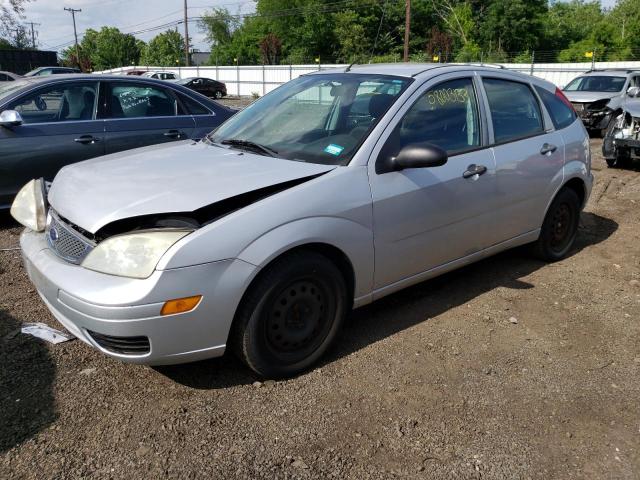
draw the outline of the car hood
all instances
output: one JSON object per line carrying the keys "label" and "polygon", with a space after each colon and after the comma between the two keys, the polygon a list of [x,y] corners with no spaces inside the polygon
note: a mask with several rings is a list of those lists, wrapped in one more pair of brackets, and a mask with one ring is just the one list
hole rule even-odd
{"label": "car hood", "polygon": [[114,221],[145,215],[180,212],[190,212],[239,195],[283,183],[314,176],[332,170],[336,166],[298,162],[258,155],[199,142],[185,141],[166,145],[157,145],[106,156],[64,167],[55,178],[48,195],[49,203],[60,215],[88,232],[95,233],[101,228]]}
{"label": "car hood", "polygon": [[627,113],[633,117],[638,118],[640,118],[640,99],[628,99],[625,103],[624,105],[624,109]]}
{"label": "car hood", "polygon": [[576,91],[563,91],[563,92],[570,102],[583,103],[591,103],[600,100],[606,99],[610,99],[614,97],[620,95],[615,92],[598,92]]}

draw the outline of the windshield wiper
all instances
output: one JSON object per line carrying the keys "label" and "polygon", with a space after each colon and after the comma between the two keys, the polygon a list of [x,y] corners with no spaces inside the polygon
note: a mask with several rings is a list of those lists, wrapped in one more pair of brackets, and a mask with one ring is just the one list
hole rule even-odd
{"label": "windshield wiper", "polygon": [[254,151],[258,151],[271,157],[277,157],[278,152],[270,148],[265,146],[248,140],[234,139],[227,139],[220,142],[221,144],[226,145],[237,147],[243,147],[250,150]]}

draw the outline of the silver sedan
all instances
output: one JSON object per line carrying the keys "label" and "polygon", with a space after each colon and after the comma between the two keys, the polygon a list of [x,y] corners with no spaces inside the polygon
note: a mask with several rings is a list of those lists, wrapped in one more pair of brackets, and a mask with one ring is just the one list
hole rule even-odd
{"label": "silver sedan", "polygon": [[59,321],[82,340],[114,358],[142,364],[171,364],[221,356],[228,347],[262,377],[287,377],[311,367],[337,338],[348,311],[409,286],[515,246],[530,244],[534,253],[549,262],[564,258],[571,250],[576,236],[580,212],[590,194],[592,183],[588,135],[565,96],[551,83],[493,67],[406,64],[364,66],[305,75],[277,89],[232,118],[200,142],[186,141],[114,154],[63,168],[49,188],[37,179],[24,186],[12,208],[13,216],[28,227],[20,238],[26,268],[41,297]]}

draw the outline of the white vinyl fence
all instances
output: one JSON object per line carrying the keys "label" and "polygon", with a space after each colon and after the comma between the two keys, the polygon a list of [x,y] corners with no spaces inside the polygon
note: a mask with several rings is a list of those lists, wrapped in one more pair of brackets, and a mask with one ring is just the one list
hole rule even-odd
{"label": "white vinyl fence", "polygon": [[[282,84],[307,73],[335,68],[343,68],[347,65],[319,65],[278,65],[256,66],[218,66],[196,67],[180,67],[176,68],[136,66],[118,68],[94,73],[101,74],[124,74],[131,70],[168,71],[176,73],[182,78],[195,77],[204,77],[221,81],[227,84],[228,95],[246,96],[255,95],[262,96]],[[548,80],[561,87],[580,74],[590,70],[593,65],[589,62],[583,63],[570,63],[500,64],[506,68],[532,75]],[[595,69],[613,68],[628,69],[640,69],[640,61],[627,61],[625,62],[595,62]]]}

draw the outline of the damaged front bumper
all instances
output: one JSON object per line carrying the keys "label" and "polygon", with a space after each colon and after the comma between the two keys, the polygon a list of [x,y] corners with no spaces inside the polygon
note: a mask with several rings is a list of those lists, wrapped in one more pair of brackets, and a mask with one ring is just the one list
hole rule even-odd
{"label": "damaged front bumper", "polygon": [[[256,267],[240,260],[226,260],[187,267],[154,272],[149,278],[143,280],[119,277],[95,272],[64,261],[51,251],[43,233],[25,230],[20,239],[25,267],[30,279],[55,318],[66,328],[81,340],[108,355],[127,362],[154,365],[183,363],[223,355],[228,333],[243,292],[255,272]],[[160,311],[167,300],[202,294],[202,302],[190,312],[163,316]]]}
{"label": "damaged front bumper", "polygon": [[597,111],[582,110],[577,112],[579,117],[587,129],[598,130],[602,130],[607,128],[613,116],[613,112],[605,110]]}

